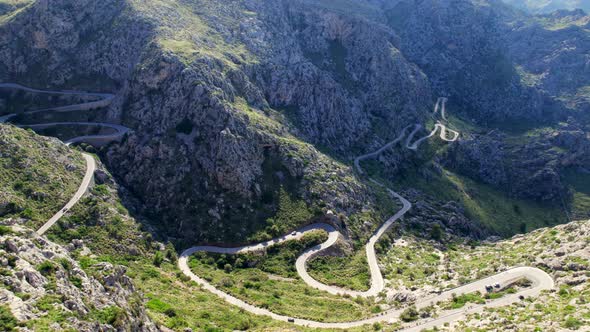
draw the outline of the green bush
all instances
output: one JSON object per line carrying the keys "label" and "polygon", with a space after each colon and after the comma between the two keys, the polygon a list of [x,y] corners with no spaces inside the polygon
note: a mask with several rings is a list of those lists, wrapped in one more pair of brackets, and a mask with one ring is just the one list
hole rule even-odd
{"label": "green bush", "polygon": [[228,263],[224,265],[224,270],[226,273],[230,273],[231,272],[233,268],[231,264]]}
{"label": "green bush", "polygon": [[63,302],[60,296],[53,294],[47,294],[37,301],[35,305],[39,310],[44,311],[48,311],[54,308],[54,304]]}
{"label": "green bush", "polygon": [[125,313],[121,308],[114,306],[110,306],[100,310],[98,310],[91,313],[91,317],[97,321],[103,324],[109,324],[115,327],[121,327],[122,323],[125,318]]}
{"label": "green bush", "polygon": [[10,234],[12,233],[12,229],[10,227],[6,226],[0,225],[0,236],[4,236],[5,235]]}
{"label": "green bush", "polygon": [[0,305],[0,330],[8,332],[15,331],[17,326],[18,322],[8,307],[4,305]]}
{"label": "green bush", "polygon": [[439,241],[443,238],[442,237],[443,234],[441,226],[438,224],[434,224],[431,229],[430,233],[430,237],[434,240]]}
{"label": "green bush", "polygon": [[169,317],[175,317],[177,315],[175,310],[173,308],[169,308],[165,310],[164,313],[165,314]]}
{"label": "green bush", "polygon": [[72,265],[70,261],[69,260],[65,258],[62,258],[58,260],[60,264],[66,271],[70,271],[72,269]]}
{"label": "green bush", "polygon": [[82,279],[80,277],[74,276],[69,278],[70,282],[75,286],[80,289],[82,288]]}
{"label": "green bush", "polygon": [[160,267],[164,259],[164,254],[163,256],[162,252],[158,251],[154,256],[153,263],[156,267]]}
{"label": "green bush", "polygon": [[46,276],[54,273],[56,269],[56,267],[51,262],[46,260],[47,261],[45,261],[37,266],[37,270],[43,275]]}
{"label": "green bush", "polygon": [[404,310],[400,316],[400,319],[405,322],[409,322],[417,320],[419,317],[419,313],[416,307],[412,306]]}
{"label": "green bush", "polygon": [[166,247],[166,259],[173,263],[176,263],[178,258],[176,250],[172,244],[173,243],[168,243]]}
{"label": "green bush", "polygon": [[94,186],[93,191],[93,193],[99,196],[107,196],[109,193],[107,186],[103,184],[98,185]]}
{"label": "green bush", "polygon": [[567,318],[564,325],[565,327],[572,330],[576,330],[580,328],[583,324],[580,320],[570,316],[570,317]]}

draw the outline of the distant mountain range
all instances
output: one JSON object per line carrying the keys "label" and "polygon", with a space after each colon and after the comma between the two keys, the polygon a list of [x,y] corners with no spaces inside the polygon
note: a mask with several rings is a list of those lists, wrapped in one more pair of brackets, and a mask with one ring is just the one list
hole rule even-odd
{"label": "distant mountain range", "polygon": [[582,9],[588,13],[590,10],[590,0],[504,0],[505,2],[520,8],[536,14],[548,13],[556,10],[565,9],[569,10],[578,9]]}

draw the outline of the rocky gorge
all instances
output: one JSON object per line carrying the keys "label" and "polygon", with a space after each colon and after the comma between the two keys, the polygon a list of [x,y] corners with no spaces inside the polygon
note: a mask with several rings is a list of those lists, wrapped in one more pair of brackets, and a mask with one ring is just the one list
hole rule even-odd
{"label": "rocky gorge", "polygon": [[[148,214],[161,218],[169,235],[185,233],[189,236],[197,225],[225,229],[224,221],[245,213],[255,219],[266,218],[253,212],[251,207],[264,196],[270,212],[277,203],[277,186],[268,186],[268,179],[289,189],[292,195],[308,202],[319,199],[326,208],[350,215],[363,209],[358,200],[373,201],[369,189],[355,180],[347,164],[354,152],[373,148],[393,137],[409,123],[425,121],[435,95],[447,95],[461,116],[483,124],[510,121],[533,121],[549,117],[558,118],[587,108],[587,103],[564,97],[575,95],[586,86],[589,41],[580,12],[563,13],[574,24],[565,29],[547,29],[547,22],[515,11],[495,0],[483,5],[467,1],[424,2],[418,5],[407,1],[363,1],[330,3],[323,1],[273,2],[252,0],[199,4],[188,1],[126,2],[92,2],[59,0],[33,2],[4,14],[0,44],[0,79],[40,83],[44,86],[89,88],[117,93],[116,101],[103,115],[134,129],[128,140],[104,152],[115,174],[142,200]],[[550,197],[543,193],[532,193],[532,198]],[[258,226],[247,227],[240,232],[249,233]],[[539,174],[543,181],[554,175]],[[562,48],[563,43],[573,44],[571,48]],[[575,73],[576,81],[566,79]]]}
{"label": "rocky gorge", "polygon": [[[417,299],[416,284],[437,281],[423,292],[459,284],[523,263],[547,271],[557,282],[558,291],[527,302],[473,317],[446,329],[495,328],[505,323],[515,330],[531,327],[541,305],[552,304],[551,321],[540,325],[548,330],[575,327],[587,321],[588,222],[568,222],[590,218],[590,16],[582,10],[562,10],[540,14],[525,13],[498,0],[305,0],[285,1],[251,0],[210,1],[190,0],[0,0],[0,82],[15,82],[45,90],[80,90],[115,94],[112,103],[91,112],[18,115],[19,124],[61,120],[118,123],[131,129],[122,140],[98,149],[84,144],[71,150],[58,141],[0,123],[0,182],[8,189],[0,192],[0,313],[20,329],[72,329],[85,331],[282,330],[292,327],[231,308],[182,274],[176,266],[178,251],[197,244],[229,246],[261,242],[315,222],[327,222],[343,234],[314,273],[327,280],[335,276],[330,258],[335,258],[342,270],[366,273],[361,249],[370,234],[402,206],[384,189],[364,175],[398,191],[414,206],[375,247],[389,284],[402,283],[404,292],[388,291],[386,307]],[[86,196],[44,237],[31,232],[71,198],[84,171],[78,150],[96,154],[100,167]],[[88,101],[90,97],[45,95],[2,88],[0,92],[0,115]],[[457,141],[428,140],[414,152],[404,140],[363,164],[366,175],[354,170],[354,157],[379,149],[415,124],[423,125],[414,138],[428,135],[432,126],[443,123],[460,134]],[[245,282],[248,286],[296,280],[279,274],[296,250],[287,246],[287,254],[265,264],[275,269]],[[225,266],[223,257],[215,262],[227,287],[241,284],[231,279],[244,272],[237,264]],[[338,300],[374,313],[381,304],[347,298]],[[438,97],[449,98],[446,116],[432,111]],[[76,130],[59,128],[43,134],[63,138],[76,136]],[[276,289],[271,304],[283,304],[285,291]],[[416,242],[422,248],[436,248],[419,257],[411,250]],[[398,246],[400,237],[411,238],[410,247]]]}

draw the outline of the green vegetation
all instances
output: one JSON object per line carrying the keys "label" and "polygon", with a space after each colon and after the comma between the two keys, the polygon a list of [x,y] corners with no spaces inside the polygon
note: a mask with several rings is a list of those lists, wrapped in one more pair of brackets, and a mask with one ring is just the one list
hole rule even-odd
{"label": "green vegetation", "polygon": [[101,310],[95,310],[90,313],[88,318],[94,321],[97,321],[103,324],[109,324],[115,326],[121,326],[121,321],[125,318],[125,314],[121,308],[113,306],[108,306]]}
{"label": "green vegetation", "polygon": [[339,257],[335,256],[319,256],[308,261],[308,272],[313,278],[323,283],[360,291],[368,290],[370,286],[370,276],[364,250],[358,250],[356,253],[350,256]]}
{"label": "green vegetation", "polygon": [[[542,227],[560,224],[566,221],[563,212],[560,207],[547,206],[540,203],[528,200],[512,198],[492,186],[477,182],[469,178],[444,169],[441,174],[430,171],[427,177],[413,170],[409,170],[395,177],[394,182],[389,185],[394,188],[415,188],[440,201],[457,201],[464,207],[466,216],[481,223],[481,224],[503,236],[508,236],[522,232],[522,224],[525,224],[526,232]],[[379,177],[380,165],[371,161],[366,169],[370,172],[371,176]]]}
{"label": "green vegetation", "polygon": [[62,145],[38,136],[31,132],[6,125],[0,125],[0,185],[3,189],[0,198],[8,204],[0,208],[0,217],[4,218],[13,217],[22,217],[30,220],[30,227],[35,228],[40,225],[65,205],[77,189],[83,177],[86,165],[80,154]]}
{"label": "green vegetation", "polygon": [[0,305],[0,330],[8,332],[15,331],[18,324],[18,322],[11,312],[9,308],[5,305]]}
{"label": "green vegetation", "polygon": [[255,316],[230,305],[209,292],[203,290],[193,282],[186,279],[180,272],[175,265],[165,261],[160,268],[155,268],[141,261],[136,261],[129,266],[129,272],[141,292],[145,293],[148,300],[146,304],[149,315],[156,323],[178,331],[189,327],[196,331],[217,331],[254,330],[266,327],[278,326],[283,325],[266,317]]}
{"label": "green vegetation", "polygon": [[[109,184],[103,189],[93,189],[89,195],[72,208],[68,216],[51,229],[49,236],[57,242],[69,243],[74,239],[81,239],[97,257],[78,256],[77,259],[84,270],[91,275],[99,274],[94,265],[103,261],[126,266],[128,275],[133,279],[139,293],[146,294],[147,300],[146,305],[149,316],[157,323],[178,331],[189,327],[195,330],[206,331],[254,330],[286,325],[267,318],[252,315],[228,304],[214,295],[202,289],[183,275],[176,266],[176,254],[169,244],[165,251],[153,250],[151,236],[141,233],[136,222],[130,218]],[[315,317],[332,317],[334,308],[344,317],[351,317],[349,313],[363,317],[371,314],[372,304],[363,299],[354,300],[333,296],[327,296],[322,292],[312,290],[295,278],[294,261],[303,249],[326,240],[326,232],[314,232],[306,235],[301,241],[290,241],[279,246],[268,248],[265,256],[248,255],[226,256],[224,262],[217,266],[216,261],[212,265],[198,264],[213,276],[212,280],[225,283],[226,287],[236,288],[248,282],[249,288],[244,296],[266,302],[273,308],[281,306],[287,311]],[[51,320],[62,322],[68,317],[58,308],[51,304],[60,302],[60,298],[47,298],[42,306],[49,316],[29,323],[31,327],[48,330]],[[106,312],[92,311],[87,320],[114,321],[118,311],[110,309]],[[237,259],[258,264],[253,268],[242,268]],[[159,268],[153,265],[156,254],[161,260]],[[287,294],[299,294],[296,299],[287,301]],[[128,250],[122,251],[116,248],[125,248],[142,254],[130,254]],[[283,212],[281,216],[292,216],[301,214]],[[316,307],[314,311],[306,313],[309,307]],[[311,331],[302,327],[301,331]],[[270,280],[275,277],[280,280]]]}
{"label": "green vegetation", "polygon": [[[590,287],[587,285],[584,287],[576,289],[568,286],[562,286],[556,294],[546,293],[541,296],[546,300],[526,299],[527,305],[524,306],[516,304],[492,309],[492,314],[499,317],[488,324],[486,328],[492,329],[498,326],[506,326],[506,324],[517,324],[521,326],[527,325],[532,326],[538,326],[539,322],[555,322],[565,329],[576,330],[583,326],[587,326],[590,320],[590,310],[585,304],[590,293]],[[540,326],[534,331],[541,331]]]}
{"label": "green vegetation", "polygon": [[347,320],[365,317],[371,313],[370,308],[373,303],[369,300],[344,298],[339,296],[334,296],[311,288],[298,278],[294,269],[295,259],[306,246],[320,243],[325,240],[326,234],[322,233],[308,234],[300,241],[290,241],[277,246],[276,250],[269,248],[263,257],[252,254],[244,254],[232,256],[212,254],[198,253],[189,260],[190,268],[197,274],[223,290],[245,301],[278,313],[294,317],[304,318],[322,321]]}
{"label": "green vegetation", "polygon": [[370,314],[369,307],[357,303],[351,299],[331,295],[312,289],[300,280],[286,280],[269,278],[267,274],[257,269],[240,269],[227,273],[222,270],[212,269],[196,260],[192,260],[190,264],[194,272],[215,284],[220,289],[257,306],[268,309],[279,314],[322,321],[339,321],[363,318]]}
{"label": "green vegetation", "polygon": [[404,310],[400,316],[400,319],[405,322],[411,322],[420,319],[419,312],[416,308],[416,307],[413,306]]}
{"label": "green vegetation", "polygon": [[[157,22],[158,28],[157,40],[159,45],[163,50],[176,56],[188,66],[198,58],[210,58],[222,61],[227,68],[236,68],[235,59],[240,59],[241,62],[256,62],[256,58],[248,51],[245,46],[237,41],[230,41],[216,29],[212,28],[207,20],[211,17],[216,17],[223,20],[225,26],[232,27],[238,30],[241,20],[246,19],[250,14],[246,12],[234,10],[223,3],[211,2],[202,2],[196,3],[184,1],[165,0],[151,1],[134,0],[129,3],[137,12],[153,21]],[[232,9],[228,14],[228,8]],[[175,20],[169,20],[172,16]]]}
{"label": "green vegetation", "polygon": [[383,271],[384,277],[394,282],[407,287],[420,287],[424,285],[439,285],[444,282],[443,277],[436,274],[438,267],[441,263],[441,258],[443,257],[443,253],[436,249],[431,242],[416,239],[409,237],[404,237],[404,241],[406,241],[407,245],[394,245],[389,248],[386,256],[380,259],[384,267]]}
{"label": "green vegetation", "polygon": [[[90,275],[100,276],[100,271],[95,269],[96,263],[103,262],[125,265],[129,276],[133,279],[139,293],[146,294],[148,300],[146,305],[148,313],[157,323],[176,330],[181,330],[188,327],[201,331],[221,331],[242,330],[259,326],[274,326],[278,324],[267,318],[251,315],[229,305],[185,278],[176,267],[176,254],[170,244],[163,253],[152,248],[153,242],[151,235],[141,232],[136,221],[129,216],[110,185],[105,185],[109,190],[96,189],[72,208],[69,215],[65,217],[49,231],[48,236],[54,241],[66,244],[75,239],[81,239],[97,257],[93,258],[79,255],[77,259],[84,270]],[[54,322],[63,322],[68,316],[52,303],[61,303],[60,297],[50,297],[38,303],[48,315],[26,324],[36,330],[50,331],[49,326]],[[123,315],[119,309],[114,307],[108,307],[101,310],[93,310],[86,319],[117,324]],[[153,263],[157,255],[161,261],[158,268]]]}
{"label": "green vegetation", "polygon": [[468,303],[481,304],[485,304],[485,299],[479,291],[474,293],[462,294],[458,296],[454,294],[451,300],[447,303],[441,306],[444,310],[457,309],[464,307]]}
{"label": "green vegetation", "polygon": [[588,218],[590,213],[590,174],[573,168],[567,168],[562,173],[562,179],[565,184],[567,184],[573,195],[572,200],[570,204],[571,208],[572,219],[576,220]]}
{"label": "green vegetation", "polygon": [[313,215],[304,201],[294,199],[281,186],[279,193],[279,199],[277,212],[274,216],[266,220],[266,226],[264,230],[256,234],[249,239],[252,242],[258,242],[265,241],[284,234],[299,227],[312,219]]}
{"label": "green vegetation", "polygon": [[63,309],[58,305],[62,303],[61,297],[57,295],[46,295],[38,300],[34,306],[45,314],[37,319],[31,320],[26,322],[27,327],[36,331],[50,331],[54,328],[50,327],[55,323],[60,324],[66,322],[67,318],[72,316],[73,314]]}
{"label": "green vegetation", "polygon": [[12,229],[8,226],[6,226],[0,225],[0,236],[4,236],[5,235],[10,234],[12,233]]}
{"label": "green vegetation", "polygon": [[54,264],[47,260],[37,266],[37,269],[42,275],[47,276],[54,273],[56,269],[55,265],[52,265]]}
{"label": "green vegetation", "polygon": [[[468,244],[458,243],[449,244],[439,254],[432,241],[426,241],[419,238],[404,237],[406,245],[392,246],[385,256],[379,257],[380,263],[385,265],[384,277],[391,280],[399,280],[408,287],[420,287],[424,285],[436,285],[440,290],[449,289],[494,274],[508,267],[525,265],[533,266],[536,260],[554,258],[546,252],[557,250],[567,241],[571,241],[580,226],[576,224],[555,229],[542,229],[534,231],[515,241],[500,242],[496,244],[481,244],[474,242]],[[490,325],[485,325],[486,330],[495,328],[494,322],[506,323],[503,319],[519,326],[534,325],[540,321],[548,321],[557,322],[562,326],[570,325],[575,326],[574,322],[586,323],[590,316],[589,308],[581,304],[587,303],[590,293],[590,287],[587,283],[577,287],[563,286],[555,293],[548,292],[542,295],[540,299],[526,299],[527,306],[517,305],[492,309],[502,319],[494,319]],[[443,308],[449,309],[462,307],[467,303],[480,303],[485,300],[498,298],[516,291],[516,287],[527,287],[531,284],[526,280],[519,280],[509,287],[497,292],[482,294],[474,293],[457,296],[451,301],[439,304]],[[576,266],[576,269],[587,270],[590,265],[587,259],[574,255],[566,258],[564,265]],[[430,253],[440,255],[445,258],[441,260],[428,257]],[[571,275],[577,272],[566,267],[562,273]],[[408,280],[408,271],[414,275],[414,280]],[[466,328],[457,331],[472,331]],[[473,319],[480,321],[476,315]]]}
{"label": "green vegetation", "polygon": [[163,256],[162,252],[159,251],[155,253],[153,261],[154,266],[159,267],[160,267],[164,259],[164,254]]}
{"label": "green vegetation", "polygon": [[229,255],[199,252],[194,255],[204,264],[221,269],[228,273],[235,269],[256,268],[270,274],[287,278],[296,278],[297,276],[295,265],[296,258],[307,248],[311,247],[324,242],[328,239],[325,231],[314,231],[304,235],[300,240],[294,241],[290,241],[269,247],[262,253],[249,253],[233,255]]}

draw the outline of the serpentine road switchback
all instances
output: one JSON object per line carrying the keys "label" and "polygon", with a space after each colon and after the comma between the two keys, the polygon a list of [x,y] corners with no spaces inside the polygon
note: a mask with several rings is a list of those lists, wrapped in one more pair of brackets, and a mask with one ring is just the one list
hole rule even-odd
{"label": "serpentine road switchback", "polygon": [[[370,238],[365,248],[371,279],[371,288],[364,292],[353,291],[320,283],[307,273],[306,262],[320,252],[332,246],[341,235],[333,226],[323,223],[308,225],[291,234],[258,244],[234,248],[228,248],[212,246],[195,246],[184,251],[179,257],[178,265],[182,272],[204,288],[228,302],[254,314],[269,316],[273,319],[316,328],[350,328],[378,322],[397,322],[404,309],[393,309],[369,318],[348,322],[329,323],[288,317],[248,303],[218,289],[207,281],[194,274],[188,266],[188,258],[198,251],[231,254],[258,251],[273,245],[291,240],[301,239],[306,233],[316,230],[325,230],[328,234],[328,238],[324,243],[308,249],[296,259],[296,268],[300,277],[311,287],[334,294],[366,297],[378,295],[386,287],[379,267],[374,247],[383,234],[412,207],[410,202],[391,189],[374,180],[368,179],[374,183],[385,188],[393,197],[401,201],[402,207],[397,213],[385,221]],[[451,299],[453,295],[478,291],[485,292],[485,286],[497,283],[506,284],[522,278],[530,279],[532,286],[483,304],[473,305],[460,309],[444,311],[438,318],[421,319],[407,326],[403,331],[419,331],[426,328],[431,328],[465,318],[467,314],[482,312],[486,308],[503,306],[519,301],[520,296],[533,297],[539,295],[542,290],[553,289],[554,280],[544,271],[531,267],[517,267],[430,297],[418,299],[415,304],[418,310],[437,302]],[[25,112],[27,114],[49,111],[58,112],[85,111],[109,106],[115,95],[72,91],[53,91],[32,89],[17,84],[5,83],[0,84],[0,88],[17,89],[35,93],[94,97],[99,100],[78,104]],[[84,142],[95,145],[102,145],[112,141],[121,139],[130,129],[116,124],[83,122],[56,122],[52,123],[19,126],[39,129],[57,125],[89,125],[111,128],[115,130],[114,134],[83,136],[70,139],[66,144]],[[96,165],[93,157],[87,154],[83,154],[87,164],[86,173],[78,190],[69,202],[37,231],[39,235],[43,234],[73,206],[83,195],[91,184]],[[459,133],[446,127],[441,121],[437,121],[434,130],[429,134],[411,143],[414,137],[423,127],[417,123],[403,146],[411,150],[417,150],[421,143],[435,135],[440,129],[440,139],[450,142],[458,140]],[[354,161],[354,166],[359,175],[364,175],[360,162],[367,159],[374,158],[403,140],[411,125],[402,130],[399,136],[376,151],[357,157]],[[433,115],[437,114],[442,105],[442,120],[446,122],[445,107],[447,98],[438,98]],[[0,123],[4,123],[16,116],[16,114],[0,116]],[[447,131],[453,133],[452,139],[446,136]]]}
{"label": "serpentine road switchback", "polygon": [[[347,322],[323,322],[294,318],[274,313],[269,310],[250,304],[218,289],[207,281],[193,273],[188,264],[189,257],[199,251],[228,254],[234,254],[258,251],[270,246],[287,241],[300,239],[308,232],[320,229],[328,232],[328,239],[323,243],[307,250],[296,259],[296,269],[303,281],[311,287],[334,294],[366,297],[378,295],[385,287],[384,280],[380,271],[374,247],[381,236],[413,206],[409,201],[391,189],[376,181],[368,178],[374,183],[385,188],[391,195],[401,201],[402,207],[397,213],[384,222],[371,237],[366,245],[365,250],[371,278],[371,288],[365,292],[353,291],[320,283],[309,275],[306,269],[306,262],[320,252],[332,246],[338,240],[340,233],[332,226],[324,223],[308,225],[291,234],[253,245],[231,248],[212,246],[195,246],[184,251],[179,257],[178,265],[182,272],[204,288],[228,302],[254,314],[269,316],[273,319],[315,328],[342,329],[357,327],[378,322],[397,322],[404,309],[393,309],[369,318]],[[489,302],[485,304],[471,305],[465,308],[445,311],[436,318],[418,320],[401,331],[416,331],[439,326],[464,318],[469,314],[482,312],[485,308],[503,306],[519,301],[521,296],[538,296],[542,290],[553,289],[554,280],[542,270],[531,267],[517,267],[483,279],[446,291],[434,296],[416,300],[415,307],[420,309],[440,301],[450,300],[456,294],[471,293],[477,291],[486,292],[485,287],[492,284],[507,284],[522,278],[529,279],[532,283],[531,287]],[[405,147],[411,150],[417,150],[421,143],[433,136],[440,130],[440,139],[450,142],[458,140],[459,133],[446,127],[441,121],[437,121],[432,132],[412,143],[413,138],[423,127],[418,124],[414,125],[414,129],[405,142]],[[376,151],[357,157],[354,161],[354,167],[361,176],[365,173],[359,163],[367,159],[374,158],[403,140],[410,126],[404,128],[399,136]],[[442,120],[446,122],[446,98],[438,98],[433,115],[437,114],[442,105]],[[447,131],[453,133],[452,139],[446,136]]]}
{"label": "serpentine road switchback", "polygon": [[[113,100],[115,96],[111,94],[92,93],[77,91],[63,91],[43,90],[35,89],[12,83],[0,83],[0,89],[4,89],[19,90],[34,93],[54,95],[64,95],[96,98],[98,100],[71,105],[22,112],[21,114],[32,114],[44,112],[59,112],[89,111],[109,106]],[[72,126],[96,126],[114,129],[114,133],[110,134],[81,136],[73,138],[65,142],[66,146],[75,143],[85,142],[96,146],[100,146],[113,141],[120,140],[130,129],[120,125],[97,122],[55,122],[49,123],[22,125],[14,124],[20,127],[25,127],[33,129],[43,129],[55,126],[65,125]],[[86,163],[86,170],[85,175],[77,191],[67,204],[58,212],[47,221],[37,232],[41,236],[53,225],[73,206],[78,202],[85,193],[92,182],[96,164],[94,159],[90,154],[82,153]],[[20,114],[13,113],[8,115],[0,116],[0,123],[6,123]]]}

